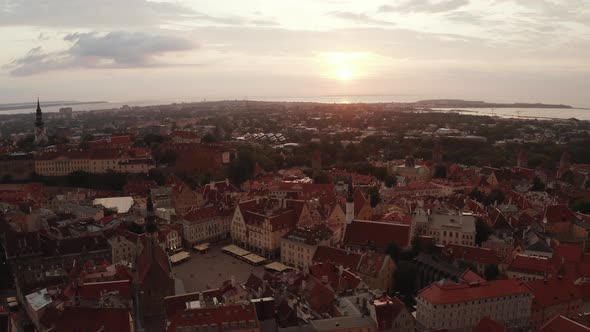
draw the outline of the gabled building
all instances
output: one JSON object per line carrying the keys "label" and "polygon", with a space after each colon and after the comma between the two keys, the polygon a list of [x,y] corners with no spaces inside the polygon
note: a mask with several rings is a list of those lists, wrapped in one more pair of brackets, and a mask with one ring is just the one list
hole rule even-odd
{"label": "gabled building", "polygon": [[312,260],[315,254],[317,247],[321,245],[330,245],[335,243],[332,238],[333,232],[325,225],[320,225],[313,227],[297,227],[288,232],[286,235],[281,238],[281,263],[300,268],[307,268],[312,265]]}
{"label": "gabled building", "polygon": [[254,252],[264,256],[272,258],[280,256],[280,248],[281,238],[294,228],[301,223],[307,223],[311,218],[304,201],[285,199],[276,199],[263,197],[241,202],[238,204],[234,213],[231,225],[231,235],[234,242]]}
{"label": "gabled building", "polygon": [[385,295],[372,299],[367,305],[371,318],[377,323],[377,332],[411,332],[415,331],[415,320],[411,313],[407,309],[404,303],[397,298]]}
{"label": "gabled building", "polygon": [[230,230],[232,215],[230,210],[225,211],[218,207],[211,205],[204,207],[191,209],[181,216],[178,222],[183,227],[183,238],[185,245],[192,246],[199,243],[212,242],[227,238],[230,234]]}

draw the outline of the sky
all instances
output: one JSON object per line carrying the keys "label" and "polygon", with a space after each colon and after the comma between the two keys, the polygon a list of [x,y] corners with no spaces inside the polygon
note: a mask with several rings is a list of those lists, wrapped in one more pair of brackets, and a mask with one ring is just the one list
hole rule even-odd
{"label": "sky", "polygon": [[382,95],[401,101],[435,98],[457,98],[493,101],[562,103],[590,108],[590,0],[180,0],[176,1],[114,0],[1,0],[0,8],[0,103],[31,101],[38,96],[43,100],[117,101],[162,100],[187,101],[265,97],[279,99],[291,96]]}

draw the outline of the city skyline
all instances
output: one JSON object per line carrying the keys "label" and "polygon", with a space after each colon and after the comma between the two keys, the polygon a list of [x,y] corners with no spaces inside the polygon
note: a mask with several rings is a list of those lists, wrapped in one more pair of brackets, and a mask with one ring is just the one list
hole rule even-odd
{"label": "city skyline", "polygon": [[120,101],[173,98],[180,100],[239,98],[246,96],[390,95],[423,98],[454,98],[570,104],[581,107],[590,107],[590,99],[583,89],[590,84],[590,5],[585,1],[442,0],[398,1],[257,1],[246,4],[240,1],[90,1],[86,2],[52,1],[50,5],[44,2],[11,0],[0,6],[0,38],[5,46],[0,57],[0,102],[17,102],[31,100],[40,94],[44,100],[101,100]]}

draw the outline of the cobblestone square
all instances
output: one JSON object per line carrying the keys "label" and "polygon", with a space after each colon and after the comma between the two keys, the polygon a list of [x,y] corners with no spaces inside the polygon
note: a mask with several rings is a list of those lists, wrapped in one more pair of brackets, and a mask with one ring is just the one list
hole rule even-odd
{"label": "cobblestone square", "polygon": [[271,262],[268,262],[259,266],[254,266],[240,260],[226,253],[222,252],[221,248],[228,244],[218,244],[210,246],[208,253],[202,254],[192,251],[189,260],[176,266],[173,266],[173,272],[176,278],[181,279],[184,284],[184,288],[187,293],[216,288],[220,287],[222,282],[230,279],[233,275],[239,283],[245,283],[248,277],[251,272],[259,276],[264,275],[264,265]]}

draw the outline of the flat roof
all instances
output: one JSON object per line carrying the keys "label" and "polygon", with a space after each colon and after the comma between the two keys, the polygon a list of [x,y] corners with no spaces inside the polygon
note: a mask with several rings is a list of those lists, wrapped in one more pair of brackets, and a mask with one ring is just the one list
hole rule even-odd
{"label": "flat roof", "polygon": [[293,269],[293,268],[283,264],[279,262],[273,262],[271,263],[266,265],[265,268],[268,269],[273,270],[278,272],[282,272],[286,270]]}
{"label": "flat roof", "polygon": [[190,255],[189,253],[185,251],[182,251],[170,256],[170,260],[173,264],[174,263],[181,261],[190,257]]}
{"label": "flat roof", "polygon": [[257,264],[266,261],[266,259],[265,258],[255,254],[251,253],[249,254],[241,257],[251,262]]}
{"label": "flat roof", "polygon": [[240,257],[250,254],[250,252],[239,247],[235,245],[229,245],[227,246],[222,248],[222,250],[230,253]]}
{"label": "flat roof", "polygon": [[196,250],[200,251],[205,250],[209,248],[209,243],[205,243],[203,244],[197,245],[193,247]]}

